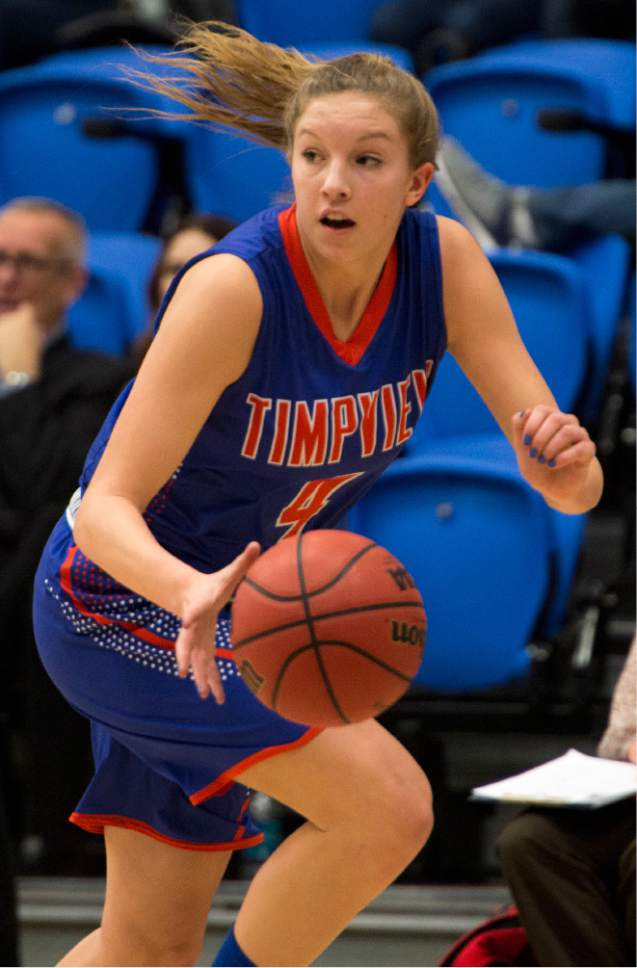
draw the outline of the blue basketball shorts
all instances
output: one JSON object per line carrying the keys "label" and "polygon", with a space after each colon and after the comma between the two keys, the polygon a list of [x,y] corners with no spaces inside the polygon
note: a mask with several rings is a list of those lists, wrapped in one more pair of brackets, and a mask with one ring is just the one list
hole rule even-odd
{"label": "blue basketball shorts", "polygon": [[250,791],[234,778],[252,764],[308,743],[321,730],[288,721],[263,706],[244,684],[233,661],[229,610],[224,612],[217,623],[217,659],[227,700],[219,706],[212,697],[201,700],[192,680],[178,678],[173,643],[179,628],[179,619],[124,589],[126,596],[112,594],[102,572],[80,553],[64,518],[56,526],[43,553],[34,584],[34,628],[41,659],[53,682],[73,707],[90,720],[96,773],[69,819],[90,832],[102,832],[106,825],[128,827],[179,847],[197,850],[230,850],[252,846],[263,838],[247,812]]}

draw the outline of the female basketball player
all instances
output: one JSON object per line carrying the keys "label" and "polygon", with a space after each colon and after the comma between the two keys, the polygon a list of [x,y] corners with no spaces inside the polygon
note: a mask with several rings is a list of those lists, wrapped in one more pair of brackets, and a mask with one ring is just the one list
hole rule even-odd
{"label": "female basketball player", "polygon": [[513,444],[522,473],[553,507],[572,514],[588,510],[599,500],[603,480],[592,442],[575,417],[561,412],[522,345],[505,299],[485,256],[460,224],[414,210],[432,177],[437,135],[436,112],[419,82],[378,56],[356,55],[317,65],[223,25],[220,32],[193,26],[185,44],[190,58],[179,62],[196,84],[170,89],[198,118],[227,123],[289,153],[296,204],[267,211],[246,223],[180,274],[165,299],[159,332],[132,387],[120,397],[88,456],[78,497],[50,537],[36,581],[35,624],[43,661],[62,692],[92,723],[97,772],[72,819],[88,830],[104,832],[107,846],[107,889],[102,926],[67,954],[65,965],[174,965],[194,963],[202,943],[207,913],[231,852],[258,839],[246,815],[247,787],[263,791],[307,818],[260,868],[215,963],[221,965],[305,965],[315,959],[369,901],[391,883],[426,842],[433,822],[428,780],[410,755],[375,720],[321,731],[287,722],[260,705],[234,672],[226,602],[261,547],[304,528],[333,527],[396,455],[422,409],[427,384],[447,345],[486,401]]}

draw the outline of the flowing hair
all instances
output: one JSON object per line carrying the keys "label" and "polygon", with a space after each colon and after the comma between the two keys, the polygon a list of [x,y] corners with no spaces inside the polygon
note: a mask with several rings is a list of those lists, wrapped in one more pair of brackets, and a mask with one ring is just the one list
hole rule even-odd
{"label": "flowing hair", "polygon": [[242,29],[217,21],[194,23],[183,21],[184,31],[173,52],[161,56],[138,51],[145,61],[161,68],[161,73],[128,70],[129,78],[141,87],[155,91],[182,105],[187,111],[181,113],[158,109],[151,113],[167,118],[208,123],[215,127],[234,130],[259,143],[290,151],[296,122],[312,99],[331,94],[353,91],[371,96],[382,102],[395,118],[407,138],[412,166],[435,161],[438,138],[438,122],[436,109],[428,93],[416,77],[395,65],[389,58],[373,53],[355,53],[331,60],[309,59],[297,51],[261,41]]}

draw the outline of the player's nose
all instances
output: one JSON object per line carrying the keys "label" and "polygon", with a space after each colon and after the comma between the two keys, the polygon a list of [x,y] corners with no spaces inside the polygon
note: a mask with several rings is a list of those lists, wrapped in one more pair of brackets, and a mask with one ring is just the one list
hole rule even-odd
{"label": "player's nose", "polygon": [[336,161],[326,166],[322,189],[323,193],[329,200],[350,198],[351,193],[351,188],[346,173],[344,165]]}

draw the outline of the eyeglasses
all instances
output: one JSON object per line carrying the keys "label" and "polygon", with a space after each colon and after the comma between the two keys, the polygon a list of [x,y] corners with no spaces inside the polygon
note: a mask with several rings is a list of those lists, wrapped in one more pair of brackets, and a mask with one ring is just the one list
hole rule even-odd
{"label": "eyeglasses", "polygon": [[72,265],[72,261],[66,258],[46,258],[26,253],[19,253],[15,255],[0,249],[0,270],[6,267],[13,266],[18,273],[25,275],[36,276],[55,268],[62,269],[68,268]]}

